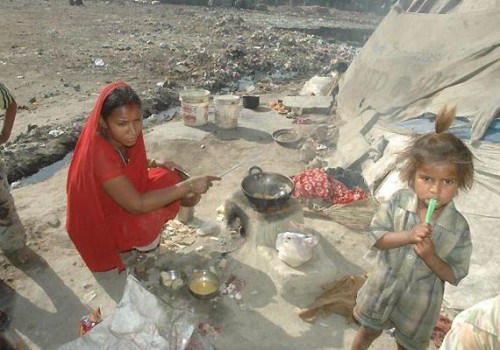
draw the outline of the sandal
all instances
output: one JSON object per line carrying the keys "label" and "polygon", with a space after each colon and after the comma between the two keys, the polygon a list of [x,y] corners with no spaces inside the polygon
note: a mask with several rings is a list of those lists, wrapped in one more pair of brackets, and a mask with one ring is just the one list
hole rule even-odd
{"label": "sandal", "polygon": [[138,266],[142,264],[147,260],[148,256],[146,252],[137,251],[136,249],[126,252],[120,254],[121,259],[123,263],[126,267],[134,267]]}

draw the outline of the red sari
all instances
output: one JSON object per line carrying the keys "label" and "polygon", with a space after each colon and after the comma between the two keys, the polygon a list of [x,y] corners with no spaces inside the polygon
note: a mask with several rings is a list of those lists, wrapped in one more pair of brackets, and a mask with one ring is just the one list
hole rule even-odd
{"label": "red sari", "polygon": [[131,214],[121,207],[104,191],[103,182],[112,178],[123,175],[127,176],[138,192],[141,193],[174,185],[181,180],[177,172],[161,168],[156,168],[148,171],[145,147],[142,132],[136,144],[128,149],[129,160],[126,165],[112,145],[99,135],[99,119],[103,102],[113,88],[126,85],[122,82],[116,82],[106,86],[101,90],[94,107],[83,129],[76,146],[69,169],[67,181],[67,214],[66,229],[76,248],[91,271],[105,271],[118,267],[119,271],[125,268],[118,254],[136,247],[148,245],[156,239],[165,223],[176,216],[181,202],[177,201],[147,214]]}

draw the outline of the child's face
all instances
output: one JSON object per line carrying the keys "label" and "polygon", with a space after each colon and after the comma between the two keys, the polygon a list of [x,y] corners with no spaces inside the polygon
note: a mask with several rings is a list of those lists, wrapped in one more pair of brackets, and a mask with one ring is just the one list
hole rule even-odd
{"label": "child's face", "polygon": [[110,142],[116,147],[129,147],[134,146],[142,130],[142,114],[138,106],[133,104],[123,106],[115,109],[111,112],[106,121],[102,120],[101,123],[104,123],[106,127],[106,131],[110,139]]}
{"label": "child's face", "polygon": [[420,202],[426,207],[427,207],[431,198],[437,199],[437,209],[444,207],[447,204],[452,201],[457,192],[459,186],[456,171],[455,165],[448,163],[444,163],[440,164],[436,163],[424,163],[422,166],[418,167],[415,174],[414,189]]}

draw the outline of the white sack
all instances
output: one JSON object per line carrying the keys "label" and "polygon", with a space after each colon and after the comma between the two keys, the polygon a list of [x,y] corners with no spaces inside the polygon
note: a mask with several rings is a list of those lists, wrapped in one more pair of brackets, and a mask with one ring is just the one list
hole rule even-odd
{"label": "white sack", "polygon": [[292,267],[297,267],[310,260],[313,255],[314,249],[318,244],[318,239],[316,236],[302,233],[290,232],[286,232],[278,234],[276,242],[276,248],[278,251],[278,258],[287,264]]}

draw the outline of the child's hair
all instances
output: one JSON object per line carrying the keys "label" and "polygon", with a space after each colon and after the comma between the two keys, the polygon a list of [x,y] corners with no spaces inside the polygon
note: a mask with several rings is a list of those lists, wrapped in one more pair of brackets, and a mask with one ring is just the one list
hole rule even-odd
{"label": "child's hair", "polygon": [[132,104],[133,105],[137,105],[141,110],[142,103],[140,98],[134,90],[128,85],[123,85],[125,86],[120,86],[112,90],[105,99],[102,106],[101,111],[101,116],[106,120],[107,118],[115,108],[117,108]]}
{"label": "child's hair", "polygon": [[418,168],[424,164],[431,163],[444,163],[448,162],[454,164],[456,168],[457,180],[460,189],[471,189],[473,182],[473,175],[474,171],[473,160],[473,155],[467,146],[457,137],[449,133],[444,132],[451,126],[455,118],[456,107],[454,106],[448,109],[445,105],[438,113],[436,117],[435,128],[435,133],[429,133],[415,137],[413,141],[402,153],[402,158],[406,160],[399,177],[413,188],[415,175]]}

